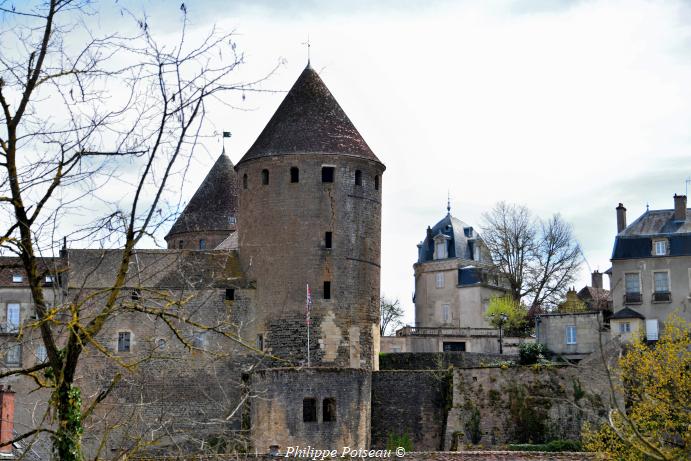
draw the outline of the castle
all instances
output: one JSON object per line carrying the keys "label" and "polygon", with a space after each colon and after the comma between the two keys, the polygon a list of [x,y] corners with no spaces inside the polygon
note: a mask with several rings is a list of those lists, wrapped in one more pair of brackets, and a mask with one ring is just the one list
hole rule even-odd
{"label": "castle", "polygon": [[[541,377],[522,372],[520,378],[500,368],[473,368],[504,357],[493,354],[457,355],[448,364],[441,355],[389,354],[380,370],[379,318],[381,215],[384,166],[362,138],[317,73],[308,64],[251,148],[235,166],[222,153],[166,237],[167,250],[136,249],[119,302],[123,309],[98,336],[102,350],[89,352],[82,361],[78,382],[86,396],[98,396],[116,382],[113,390],[90,417],[85,445],[93,452],[115,457],[123,449],[197,452],[247,450],[263,452],[295,446],[368,448],[386,446],[394,437],[408,436],[416,450],[447,450],[467,441],[491,445],[521,438],[503,405],[513,405],[514,387],[525,381],[536,395],[562,393],[571,400],[569,380],[579,380],[576,371]],[[90,309],[111,285],[121,251],[66,248],[58,258],[46,260],[46,286],[56,305],[68,303]],[[473,230],[449,215],[427,236],[416,271],[422,293],[423,280],[438,270],[484,282],[468,292],[497,292],[495,284],[483,279],[486,256]],[[0,323],[25,325],[22,335],[7,329],[3,344],[6,368],[34,366],[46,358],[38,333],[31,328],[31,298],[18,266],[8,259],[1,266]],[[2,380],[16,391],[15,430],[20,433],[33,429],[48,397],[46,389],[35,392],[31,380],[15,376]],[[533,436],[578,436],[582,415],[571,405],[550,404],[553,410],[533,415],[541,427],[531,429]],[[147,315],[146,306],[171,306],[170,314]],[[468,265],[449,267],[449,248]],[[471,435],[466,429],[480,407],[484,410]],[[460,254],[458,248],[471,248],[474,241],[476,251]],[[98,437],[108,434],[105,445]]]}

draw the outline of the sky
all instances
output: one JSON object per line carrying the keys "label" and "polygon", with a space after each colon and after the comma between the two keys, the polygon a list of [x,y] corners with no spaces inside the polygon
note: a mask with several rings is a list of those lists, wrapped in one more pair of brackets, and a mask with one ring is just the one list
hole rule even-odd
{"label": "sky", "polygon": [[[589,270],[607,270],[616,229],[615,208],[620,201],[628,208],[629,223],[647,209],[672,208],[674,193],[685,193],[685,179],[691,176],[691,6],[683,2],[623,1],[416,1],[211,0],[186,2],[191,32],[200,34],[213,26],[232,31],[246,62],[238,73],[238,80],[259,78],[277,69],[260,88],[274,91],[250,93],[235,110],[221,104],[208,112],[208,122],[219,131],[231,131],[224,148],[236,164],[257,137],[307,62],[306,40],[309,35],[312,64],[374,152],[388,168],[383,176],[382,295],[399,299],[406,310],[405,322],[413,323],[413,265],[417,258],[416,244],[424,238],[426,228],[446,216],[447,193],[451,198],[452,214],[478,229],[483,223],[482,215],[500,200],[524,205],[543,218],[559,212],[572,226],[586,259],[577,289],[589,282]],[[180,29],[179,1],[122,1],[135,11],[146,11],[152,29],[163,37]],[[195,154],[194,166],[179,189],[183,202],[189,200],[222,149],[220,138]]]}

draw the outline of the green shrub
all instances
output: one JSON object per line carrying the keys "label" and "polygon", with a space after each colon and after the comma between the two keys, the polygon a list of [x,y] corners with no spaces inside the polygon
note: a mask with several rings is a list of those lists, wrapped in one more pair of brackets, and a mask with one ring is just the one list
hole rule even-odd
{"label": "green shrub", "polygon": [[549,452],[577,452],[582,451],[582,445],[580,441],[576,440],[553,440],[543,444],[511,444],[507,446],[510,451],[526,451]]}
{"label": "green shrub", "polygon": [[549,353],[549,351],[545,345],[540,343],[521,343],[519,346],[519,363],[523,365],[528,365],[537,363],[540,361],[545,359]]}
{"label": "green shrub", "polygon": [[413,452],[413,445],[411,440],[408,434],[406,433],[402,435],[397,435],[389,431],[387,439],[387,450],[395,451],[398,447],[402,447],[406,452]]}
{"label": "green shrub", "polygon": [[480,413],[477,408],[473,408],[473,410],[465,424],[466,435],[472,444],[478,444],[482,437],[482,433],[480,427]]}

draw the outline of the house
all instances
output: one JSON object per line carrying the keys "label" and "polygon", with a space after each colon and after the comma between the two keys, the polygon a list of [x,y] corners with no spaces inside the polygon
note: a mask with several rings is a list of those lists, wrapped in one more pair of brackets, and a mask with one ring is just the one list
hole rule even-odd
{"label": "house", "polygon": [[687,320],[691,320],[691,225],[686,195],[674,195],[673,209],[648,210],[627,226],[626,209],[621,202],[616,209],[617,217],[617,231],[611,260],[612,264],[610,282],[614,314],[611,318],[611,334],[631,339],[635,330],[640,328],[648,341],[657,340],[667,318],[675,312]]}

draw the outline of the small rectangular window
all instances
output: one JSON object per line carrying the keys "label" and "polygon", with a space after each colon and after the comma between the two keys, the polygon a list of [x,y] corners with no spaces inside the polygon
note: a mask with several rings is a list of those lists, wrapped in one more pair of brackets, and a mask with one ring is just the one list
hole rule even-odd
{"label": "small rectangular window", "polygon": [[243,177],[243,189],[248,189],[248,178],[247,174],[244,174]]}
{"label": "small rectangular window", "polygon": [[7,303],[7,332],[16,332],[19,330],[20,320],[20,309],[21,307],[19,303]]}
{"label": "small rectangular window", "polygon": [[576,336],[576,326],[574,325],[570,325],[566,327],[566,344],[572,345],[577,343]]}
{"label": "small rectangular window", "polygon": [[290,170],[290,182],[293,183],[298,183],[299,181],[299,169],[296,167],[291,167]]}
{"label": "small rectangular window", "polygon": [[657,240],[659,241],[655,241],[655,255],[659,256],[666,255],[667,253],[667,248],[666,241],[662,240]]}
{"label": "small rectangular window", "polygon": [[263,334],[257,334],[256,343],[256,348],[261,351],[265,350],[264,349],[264,339]]}
{"label": "small rectangular window", "polygon": [[19,283],[23,282],[23,276],[18,274],[14,274],[12,277],[12,282],[15,283]]}
{"label": "small rectangular window", "polygon": [[233,288],[227,288],[225,291],[225,300],[234,300],[235,298],[235,289]]}
{"label": "small rectangular window", "polygon": [[333,167],[322,167],[322,182],[325,183],[333,183],[334,181],[334,172],[335,168]]}
{"label": "small rectangular window", "polygon": [[450,305],[448,304],[443,304],[442,307],[442,319],[444,323],[448,323],[450,320]]}
{"label": "small rectangular window", "polygon": [[355,173],[355,185],[357,186],[361,186],[362,184],[362,173],[360,170],[356,170]]}
{"label": "small rectangular window", "polygon": [[377,174],[374,178],[375,190],[379,190],[380,183],[380,179],[378,175]]}
{"label": "small rectangular window", "polygon": [[658,341],[658,319],[645,319],[646,333],[646,339],[649,341]]}
{"label": "small rectangular window", "polygon": [[303,398],[303,422],[317,422],[317,412],[316,399],[312,398]]}
{"label": "small rectangular window", "polygon": [[179,240],[178,245],[178,249],[183,249],[184,245],[184,241],[183,240]]}
{"label": "small rectangular window", "polygon": [[330,249],[332,248],[332,232],[326,232],[325,235],[325,248]]}
{"label": "small rectangular window", "polygon": [[206,243],[205,239],[200,239],[199,242],[199,249],[202,250],[206,249]]}
{"label": "small rectangular window", "polygon": [[335,422],[337,418],[336,417],[336,402],[335,398],[324,398],[322,407],[323,415],[322,422]]}
{"label": "small rectangular window", "polygon": [[435,274],[435,282],[436,288],[443,288],[444,286],[444,274],[443,272],[439,272]]}
{"label": "small rectangular window", "polygon": [[6,365],[11,366],[17,366],[21,365],[21,344],[13,344],[8,347],[5,358]]}
{"label": "small rectangular window", "polygon": [[630,322],[621,322],[619,326],[620,333],[630,333],[631,329],[631,327]]}
{"label": "small rectangular window", "polygon": [[131,332],[118,332],[118,337],[117,352],[130,352],[131,340]]}
{"label": "small rectangular window", "polygon": [[44,280],[46,285],[52,285],[54,281],[54,279],[52,275],[46,275]]}
{"label": "small rectangular window", "polygon": [[261,179],[262,185],[268,185],[269,183],[269,172],[267,169],[263,169],[261,173]]}
{"label": "small rectangular window", "polygon": [[331,282],[329,281],[324,281],[323,287],[324,299],[331,299]]}
{"label": "small rectangular window", "polygon": [[37,346],[35,354],[37,362],[38,363],[45,363],[47,359],[47,352],[46,347],[42,344],[41,344]]}

